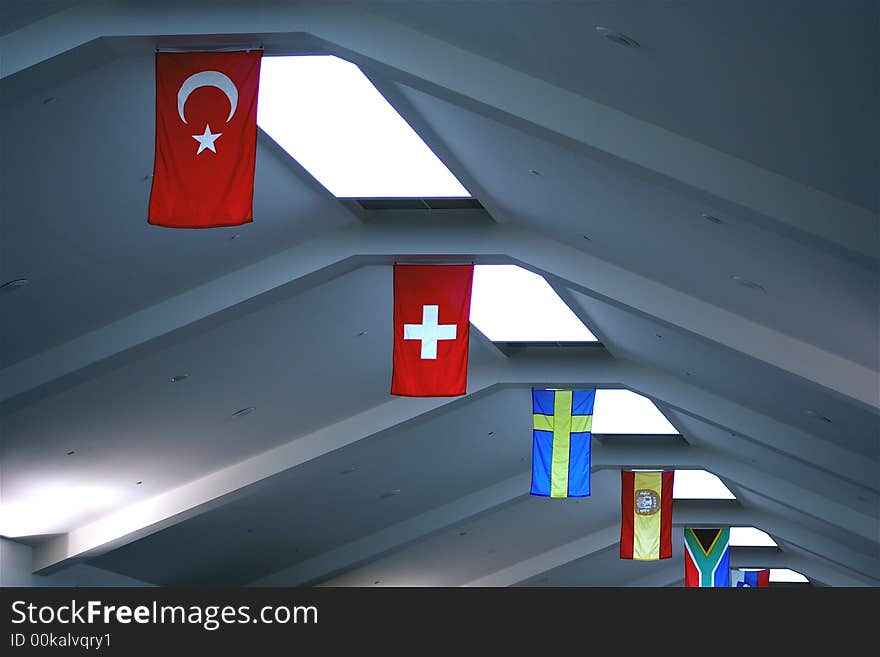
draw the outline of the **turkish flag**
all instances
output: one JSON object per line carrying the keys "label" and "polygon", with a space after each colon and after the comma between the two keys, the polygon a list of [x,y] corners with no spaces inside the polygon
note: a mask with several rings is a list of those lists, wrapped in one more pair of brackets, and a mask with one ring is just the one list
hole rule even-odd
{"label": "turkish flag", "polygon": [[458,396],[466,393],[469,335],[469,320],[473,270],[473,265],[394,265],[394,326],[393,369],[391,394],[405,396],[425,397],[430,396]]}
{"label": "turkish flag", "polygon": [[174,228],[204,228],[239,225],[253,221],[252,210],[257,127],[257,101],[262,50],[228,52],[156,53],[156,128],[154,168],[147,223]]}

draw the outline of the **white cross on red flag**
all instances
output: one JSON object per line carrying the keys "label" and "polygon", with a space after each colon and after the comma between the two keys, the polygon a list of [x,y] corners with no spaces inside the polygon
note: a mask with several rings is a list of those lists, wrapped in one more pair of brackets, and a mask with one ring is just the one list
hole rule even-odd
{"label": "white cross on red flag", "polygon": [[469,335],[469,321],[473,265],[394,265],[394,340],[391,394],[417,397],[462,395],[466,393]]}

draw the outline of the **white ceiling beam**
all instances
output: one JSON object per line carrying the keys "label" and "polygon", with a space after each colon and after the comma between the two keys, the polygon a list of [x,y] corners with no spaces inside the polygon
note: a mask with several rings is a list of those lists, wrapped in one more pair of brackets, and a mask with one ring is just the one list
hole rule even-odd
{"label": "white ceiling beam", "polygon": [[605,298],[620,306],[680,328],[801,377],[876,412],[880,412],[880,373],[871,369],[696,298],[531,231],[509,225],[406,224],[396,223],[357,225],[330,232],[124,318],[92,332],[0,370],[0,401],[7,400],[188,327],[224,312],[239,311],[269,292],[288,293],[320,283],[362,264],[391,264],[399,255],[420,256],[466,255],[478,262],[516,262],[536,271],[545,272],[585,293]]}
{"label": "white ceiling beam", "polygon": [[0,38],[0,59],[4,78],[102,37],[139,38],[146,48],[176,34],[184,44],[198,37],[203,48],[207,36],[236,35],[263,43],[268,52],[285,53],[285,36],[305,32],[326,42],[329,48],[363,63],[382,66],[384,73],[452,100],[464,100],[472,107],[498,120],[520,122],[615,157],[685,186],[748,209],[807,236],[874,260],[880,258],[878,214],[554,85],[392,21],[351,6],[259,0],[242,5],[216,3],[207,13],[199,2],[180,0],[171,4],[116,1],[86,3],[37,22]]}
{"label": "white ceiling beam", "polygon": [[[439,410],[470,401],[484,393],[497,382],[497,376],[488,365],[484,371],[477,369],[470,373],[467,396],[452,398],[398,398],[375,407],[173,489],[120,509],[38,546],[34,553],[34,572],[50,572],[74,560],[98,555],[144,537],[240,497],[246,490],[265,482],[275,475],[368,437],[377,435]],[[609,363],[610,359],[600,356],[599,360]]]}
{"label": "white ceiling beam", "polygon": [[[619,543],[620,539],[620,523],[616,522],[611,525],[597,530],[581,538],[551,549],[540,554],[502,568],[494,572],[471,581],[463,585],[474,587],[500,587],[511,586]],[[673,521],[675,525],[701,521],[705,516],[726,515],[731,508],[743,511],[736,501],[717,502],[702,505],[693,513],[694,505],[686,501],[676,501],[673,507]]]}
{"label": "white ceiling beam", "polygon": [[[878,462],[855,453],[841,446],[782,423],[755,411],[653,368],[623,359],[617,359],[622,369],[622,378],[626,387],[668,406],[709,423],[748,437],[758,443],[797,458],[807,454],[827,470],[858,485],[876,490]],[[545,380],[546,385],[556,387],[575,386],[582,385],[580,365],[571,350],[548,354],[537,351],[526,350],[504,364],[507,383],[530,384],[536,372],[542,372],[553,362],[555,380]]]}
{"label": "white ceiling beam", "polygon": [[[611,546],[619,542],[620,525],[616,523],[584,537],[534,556],[467,583],[465,586],[511,586]],[[766,552],[756,552],[754,548],[748,548],[732,562],[739,567],[756,566],[789,567],[810,576],[814,572],[816,578],[828,584],[848,586],[876,586],[880,580],[833,563],[818,555],[807,558],[802,555],[785,553],[775,548]],[[752,526],[754,513],[735,502],[710,502],[677,500],[673,508],[673,525],[677,527],[694,526]],[[776,563],[756,563],[758,554]],[[776,524],[775,519],[764,518],[762,524]],[[866,562],[863,554],[860,563]],[[732,553],[741,548],[731,548]]]}
{"label": "white ceiling beam", "polygon": [[[254,586],[302,586],[325,580],[379,558],[392,551],[399,550],[416,541],[445,530],[457,523],[528,496],[530,472],[524,473],[400,523],[249,583]],[[712,471],[726,473],[731,467],[713,464],[718,456],[709,450],[668,444],[654,447],[609,444],[604,441],[594,441],[592,460],[592,471],[613,470],[628,467],[655,467],[706,468]],[[689,512],[692,520],[710,518],[714,507],[685,502],[691,506]],[[811,501],[803,500],[801,496],[810,492],[792,485],[792,491],[788,491],[790,500],[802,500],[801,509],[809,509]],[[844,549],[835,543],[823,546],[833,554],[859,559],[859,555],[841,553]],[[746,481],[753,483],[766,480],[767,473],[754,473]],[[769,516],[756,512],[753,522],[766,521]],[[865,567],[867,563],[862,556],[861,566]],[[702,507],[704,515],[697,515]],[[792,535],[789,525],[787,535]]]}
{"label": "white ceiling beam", "polygon": [[[614,360],[604,350],[588,349],[577,358],[553,353],[537,360],[528,353],[476,369],[469,374],[468,396],[461,398],[434,398],[396,399],[172,490],[119,510],[42,544],[35,552],[35,571],[48,571],[72,560],[100,554],[148,535],[233,499],[245,490],[297,465],[370,436],[393,429],[407,422],[487,392],[496,385],[528,385],[600,387],[624,386],[640,369],[625,361]],[[796,486],[776,482],[762,483],[766,473],[746,468],[733,473],[748,485],[759,489],[768,484],[789,503],[799,504],[811,493]],[[609,448],[605,468],[637,463],[656,465],[658,460],[671,460],[671,456],[649,450],[631,454]],[[822,497],[814,501],[832,522],[847,521],[846,527],[864,531],[854,511]],[[703,455],[689,461],[689,451],[675,448],[676,460],[705,467]],[[715,469],[722,469],[729,464],[723,460]],[[596,460],[596,468],[603,467],[603,460]],[[602,449],[597,449],[597,458],[602,459]],[[659,391],[646,390],[649,396]]]}
{"label": "white ceiling beam", "polygon": [[[392,550],[398,550],[416,541],[441,531],[457,523],[521,499],[529,494],[531,474],[527,471],[437,508],[341,546],[330,551],[283,569],[250,583],[254,586],[301,586],[324,580],[378,558]],[[651,467],[655,462],[677,463],[690,448],[670,445],[648,450],[611,447],[595,443],[592,449],[592,471],[617,468],[620,462],[637,467]]]}

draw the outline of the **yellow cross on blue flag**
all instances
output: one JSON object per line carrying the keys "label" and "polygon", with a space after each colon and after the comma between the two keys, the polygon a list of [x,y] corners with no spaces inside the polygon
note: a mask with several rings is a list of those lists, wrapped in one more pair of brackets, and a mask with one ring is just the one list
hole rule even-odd
{"label": "yellow cross on blue flag", "polygon": [[595,390],[555,390],[533,389],[533,449],[531,495],[557,498],[590,496],[590,449],[593,407],[595,398]]}

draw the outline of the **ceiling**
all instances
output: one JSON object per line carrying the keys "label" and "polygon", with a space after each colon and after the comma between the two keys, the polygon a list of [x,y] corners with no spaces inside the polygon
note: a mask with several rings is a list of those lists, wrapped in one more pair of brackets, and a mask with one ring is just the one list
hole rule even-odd
{"label": "ceiling", "polygon": [[[34,570],[48,577],[79,562],[159,585],[523,586],[681,586],[681,550],[662,565],[619,560],[619,470],[624,467],[704,468],[718,474],[738,498],[734,503],[675,502],[679,523],[757,526],[775,537],[781,549],[735,557],[798,570],[820,585],[878,586],[880,579],[880,292],[878,199],[880,3],[686,2],[669,5],[633,2],[539,3],[379,2],[324,13],[320,3],[260,3],[261,13],[218,2],[211,23],[194,27],[184,2],[149,6],[3,2],[0,50],[12,67],[0,79],[0,282],[27,277],[29,286],[0,293],[0,492],[4,505],[23,503],[40,486],[100,486],[114,492],[105,504],[76,510],[34,535],[9,537],[34,547]],[[266,135],[259,133],[253,224],[203,231],[161,229],[145,224],[153,149],[153,49],[177,33],[203,44],[261,39],[268,55],[304,52],[306,42],[354,60],[486,210],[370,211],[335,199]],[[437,261],[451,255],[486,263],[515,262],[543,274],[603,345],[502,348],[471,332],[468,396],[456,399],[391,398],[391,263],[400,257]],[[652,398],[684,438],[675,445],[656,438],[594,437],[593,495],[576,501],[529,497],[530,386],[624,386]],[[643,149],[660,157],[648,163],[624,145],[575,137],[595,120],[657,138]],[[641,43],[626,49],[595,34],[595,24],[622,31]],[[704,186],[694,171],[709,164],[729,173]],[[40,38],[64,25],[69,40],[50,50]],[[774,197],[798,209],[818,204],[836,213],[775,210]],[[538,85],[547,95],[533,98],[509,80]],[[854,244],[854,221],[876,239]],[[100,15],[102,33],[77,31]],[[763,291],[738,284],[733,275],[754,281]]]}

